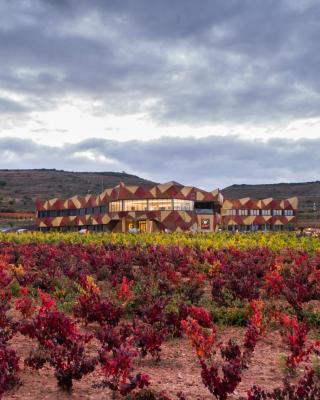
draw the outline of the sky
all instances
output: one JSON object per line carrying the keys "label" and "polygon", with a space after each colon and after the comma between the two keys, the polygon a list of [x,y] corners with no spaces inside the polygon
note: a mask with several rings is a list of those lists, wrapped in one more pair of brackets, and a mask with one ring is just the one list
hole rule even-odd
{"label": "sky", "polygon": [[210,190],[236,183],[266,183],[310,181],[320,180],[320,51],[320,0],[4,0],[0,1],[0,168],[52,168],[76,171],[125,171],[159,182],[173,180]]}

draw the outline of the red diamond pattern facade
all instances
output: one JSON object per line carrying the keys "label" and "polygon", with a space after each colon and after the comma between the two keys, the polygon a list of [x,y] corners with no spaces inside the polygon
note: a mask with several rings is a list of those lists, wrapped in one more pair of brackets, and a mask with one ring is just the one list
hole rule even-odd
{"label": "red diamond pattern facade", "polygon": [[220,191],[216,190],[210,192],[190,186],[184,186],[174,182],[170,182],[162,184],[143,186],[128,186],[122,183],[115,187],[106,190],[99,195],[75,196],[68,199],[53,199],[42,201],[36,200],[37,225],[40,230],[78,230],[82,228],[101,231],[125,232],[132,230],[152,232],[163,231],[216,231],[220,226],[224,229],[234,230],[280,229],[291,227],[295,224],[298,205],[297,198],[277,200],[271,198],[259,200],[248,198],[232,200],[224,199]]}

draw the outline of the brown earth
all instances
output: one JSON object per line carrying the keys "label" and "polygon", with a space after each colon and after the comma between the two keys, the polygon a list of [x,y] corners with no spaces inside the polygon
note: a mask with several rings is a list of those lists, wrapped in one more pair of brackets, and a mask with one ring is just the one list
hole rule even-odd
{"label": "brown earth", "polygon": [[[194,351],[186,339],[176,339],[165,343],[162,347],[161,361],[157,363],[148,357],[137,364],[136,371],[147,373],[151,379],[151,388],[162,391],[174,397],[180,391],[184,393],[189,400],[208,400],[213,398],[201,382],[200,371]],[[86,400],[111,399],[111,394],[107,390],[92,388],[92,384],[102,380],[102,376],[98,369],[93,373],[84,377],[81,381],[75,381],[73,392],[69,394],[65,394],[58,389],[53,370],[47,366],[38,372],[23,366],[23,358],[27,356],[30,350],[34,345],[32,341],[20,335],[18,335],[12,339],[11,344],[21,358],[21,371],[20,375],[22,383],[20,387],[13,389],[2,397],[6,400],[52,400],[56,399],[67,400]],[[247,390],[254,384],[270,389],[281,384],[281,369],[279,365],[280,354],[286,352],[278,332],[268,332],[257,345],[251,365],[244,373],[242,381],[235,393],[230,399],[238,399],[246,394]],[[245,330],[241,328],[226,328],[219,331],[219,340],[227,341],[231,336],[241,342]]]}

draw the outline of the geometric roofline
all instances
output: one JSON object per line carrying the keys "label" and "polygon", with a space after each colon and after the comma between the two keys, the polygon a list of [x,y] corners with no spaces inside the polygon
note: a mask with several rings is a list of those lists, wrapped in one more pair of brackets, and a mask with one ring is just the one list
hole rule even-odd
{"label": "geometric roofline", "polygon": [[222,209],[241,208],[245,208],[247,207],[251,209],[289,209],[298,210],[298,197],[293,197],[285,199],[265,198],[261,199],[247,197],[245,198],[233,199],[225,198],[223,202]]}
{"label": "geometric roofline", "polygon": [[76,195],[66,199],[56,199],[58,198],[44,200],[36,199],[36,207],[38,210],[63,209],[73,208],[92,207],[105,204],[110,201],[138,199],[159,199],[174,198],[186,200],[216,202],[222,205],[223,197],[219,189],[210,192],[191,186],[184,186],[176,182],[172,181],[167,183],[152,185],[127,185],[121,182],[115,187],[106,189],[101,193],[96,195],[92,194],[84,196],[78,196]]}

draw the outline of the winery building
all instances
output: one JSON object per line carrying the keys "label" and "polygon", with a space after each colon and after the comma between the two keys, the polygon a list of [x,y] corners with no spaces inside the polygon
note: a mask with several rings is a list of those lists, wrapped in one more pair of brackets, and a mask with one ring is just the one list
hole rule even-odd
{"label": "winery building", "polygon": [[36,202],[37,220],[37,225],[40,230],[77,230],[83,228],[99,231],[120,232],[128,232],[136,229],[141,232],[178,231],[190,231],[194,230],[215,231],[221,223],[221,216],[220,212],[223,201],[222,193],[218,190],[209,192],[193,187],[181,185],[175,181],[157,185],[129,186],[122,183],[115,187],[106,190],[99,195],[88,195],[84,197],[76,196],[65,200],[57,199]]}
{"label": "winery building", "polygon": [[298,203],[296,198],[284,200],[265,199],[261,200],[245,199],[232,200],[224,199],[221,192],[217,189],[210,192],[191,186],[184,186],[176,182],[169,182],[165,184],[133,186],[122,183],[113,188],[107,189],[99,195],[76,196],[66,199],[36,200],[37,227],[42,231],[54,230],[59,231],[76,231],[82,229],[111,232],[129,232],[133,231],[146,232],[169,231],[167,232],[190,231],[212,232],[222,229],[233,231],[274,230],[291,229],[295,224]]}

